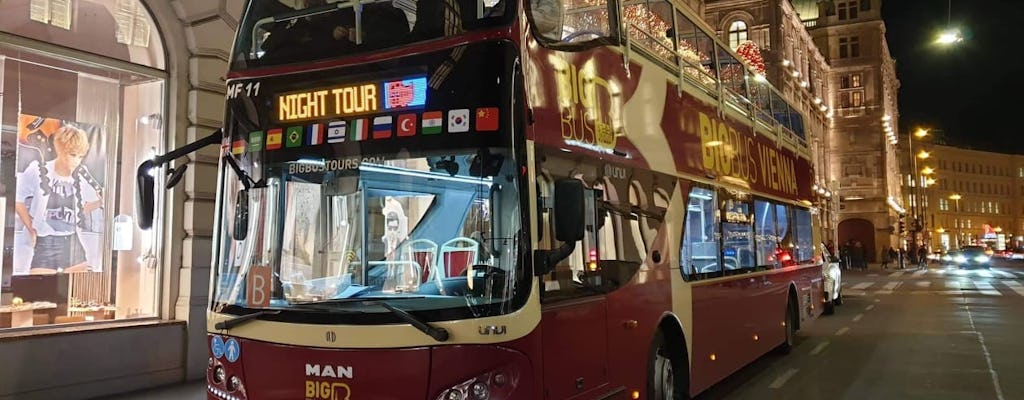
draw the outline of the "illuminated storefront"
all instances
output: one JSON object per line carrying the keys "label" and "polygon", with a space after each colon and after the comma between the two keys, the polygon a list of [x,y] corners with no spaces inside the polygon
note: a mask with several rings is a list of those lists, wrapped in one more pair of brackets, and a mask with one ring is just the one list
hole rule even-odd
{"label": "illuminated storefront", "polygon": [[134,165],[163,148],[166,80],[164,46],[149,14],[138,1],[108,0],[82,1],[42,1],[20,0],[0,3],[0,31],[16,35],[0,44],[0,118],[3,140],[0,149],[0,215],[4,219],[2,284],[0,290],[0,329],[39,327],[60,324],[152,317],[157,315],[159,268],[159,229],[140,231],[134,223]]}

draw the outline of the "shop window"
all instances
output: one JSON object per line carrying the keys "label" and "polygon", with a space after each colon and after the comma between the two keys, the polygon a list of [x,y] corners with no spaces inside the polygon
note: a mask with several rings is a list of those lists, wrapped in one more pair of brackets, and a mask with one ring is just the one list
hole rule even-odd
{"label": "shop window", "polygon": [[[138,1],[102,0],[72,2],[15,0],[3,2],[2,34],[15,34],[28,39],[0,44],[0,121],[2,132],[0,172],[0,215],[6,225],[0,243],[5,255],[0,272],[0,315],[0,328],[42,326],[59,323],[126,319],[158,316],[162,218],[158,211],[153,230],[137,229],[135,203],[135,165],[164,150],[164,111],[165,87],[163,48],[152,21]],[[46,53],[36,39],[70,49],[60,54]],[[83,63],[75,59],[81,50],[102,56]],[[157,211],[162,207],[164,193],[158,192]],[[131,63],[156,68],[150,72]]]}

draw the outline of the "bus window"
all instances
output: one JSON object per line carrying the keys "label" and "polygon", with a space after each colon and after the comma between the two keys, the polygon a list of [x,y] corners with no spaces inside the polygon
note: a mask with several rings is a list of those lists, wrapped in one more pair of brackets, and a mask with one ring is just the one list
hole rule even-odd
{"label": "bus window", "polygon": [[794,214],[796,241],[796,250],[795,254],[796,260],[802,263],[811,262],[814,257],[812,222],[811,214],[809,210],[801,208],[794,208]]}
{"label": "bus window", "polygon": [[720,238],[717,208],[715,204],[715,191],[704,187],[694,187],[690,193],[687,208],[685,227],[681,249],[681,270],[685,279],[695,279],[716,274],[721,270],[719,259],[719,242]]}
{"label": "bus window", "polygon": [[756,233],[757,265],[759,267],[770,269],[777,267],[775,254],[780,238],[776,236],[775,219],[775,208],[771,203],[757,199],[754,203],[755,220],[754,221]]}
{"label": "bus window", "polygon": [[676,11],[676,24],[675,31],[677,43],[677,52],[680,58],[684,76],[710,92],[717,90],[714,72],[712,68],[713,42],[700,28],[681,12]]}
{"label": "bus window", "polygon": [[749,198],[749,194],[731,190],[722,190],[720,199],[722,206],[723,265],[726,271],[752,268],[756,266],[753,232],[753,215]]}
{"label": "bus window", "polygon": [[571,44],[588,42],[597,39],[613,37],[609,17],[609,3],[605,0],[530,0],[529,7],[529,15],[537,35],[548,42]]}
{"label": "bus window", "polygon": [[628,31],[631,39],[643,49],[650,52],[658,58],[674,66],[676,63],[672,31],[672,6],[668,1],[651,0],[630,0],[625,2],[625,19],[628,24]]}

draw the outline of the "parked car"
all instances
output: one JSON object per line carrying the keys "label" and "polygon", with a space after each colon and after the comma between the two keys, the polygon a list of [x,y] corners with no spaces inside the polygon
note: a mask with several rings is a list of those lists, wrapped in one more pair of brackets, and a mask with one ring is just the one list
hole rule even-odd
{"label": "parked car", "polygon": [[842,295],[841,291],[842,277],[840,265],[840,259],[836,256],[831,254],[825,245],[821,243],[823,266],[822,270],[823,274],[823,287],[825,292],[823,297],[824,301],[824,314],[834,314],[836,305],[842,305]]}

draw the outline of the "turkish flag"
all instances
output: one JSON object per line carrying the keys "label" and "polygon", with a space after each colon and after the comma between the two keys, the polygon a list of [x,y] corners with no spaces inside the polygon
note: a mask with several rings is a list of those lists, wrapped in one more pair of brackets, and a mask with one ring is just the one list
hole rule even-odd
{"label": "turkish flag", "polygon": [[397,121],[398,128],[397,131],[397,136],[402,137],[414,136],[416,132],[417,122],[417,114],[404,114],[398,116]]}
{"label": "turkish flag", "polygon": [[489,107],[487,108],[478,108],[476,111],[476,131],[497,131],[499,123],[499,111],[497,107]]}

